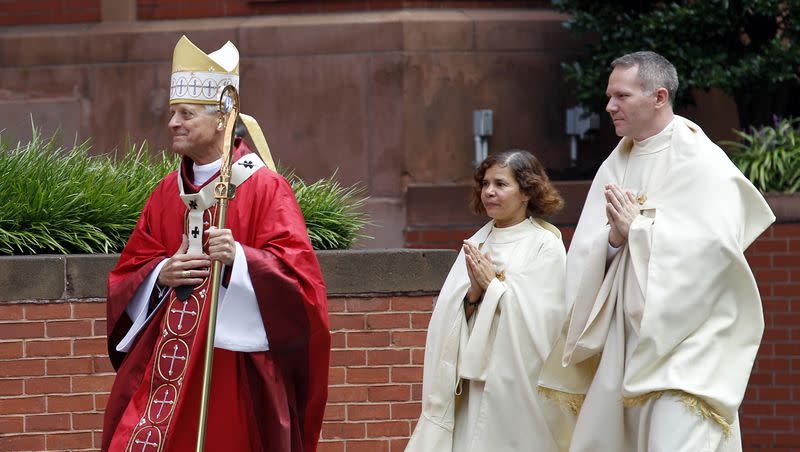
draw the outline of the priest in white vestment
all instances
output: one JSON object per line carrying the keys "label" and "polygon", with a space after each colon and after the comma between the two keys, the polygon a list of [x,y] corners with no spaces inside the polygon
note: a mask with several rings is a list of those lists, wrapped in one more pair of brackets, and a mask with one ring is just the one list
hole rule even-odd
{"label": "priest in white vestment", "polygon": [[618,135],[624,137],[598,171],[590,190],[567,256],[566,298],[572,309],[555,349],[546,361],[540,380],[540,391],[578,414],[570,451],[579,452],[729,452],[742,450],[737,411],[742,401],[763,330],[763,314],[755,279],[742,253],[775,219],[763,197],[695,123],[673,114],[672,105],[678,84],[676,69],[665,58],[652,52],[636,52],[614,60],[607,90],[607,108]]}
{"label": "priest in white vestment", "polygon": [[564,299],[565,251],[559,230],[540,218],[561,209],[563,202],[549,181],[541,164],[528,151],[512,150],[489,156],[476,171],[472,207],[478,213],[486,213],[492,220],[465,242],[441,290],[428,328],[423,379],[422,413],[407,447],[406,452],[464,452],[517,451],[558,452],[568,450],[574,417],[537,393],[536,387],[542,364],[553,346],[567,312]]}

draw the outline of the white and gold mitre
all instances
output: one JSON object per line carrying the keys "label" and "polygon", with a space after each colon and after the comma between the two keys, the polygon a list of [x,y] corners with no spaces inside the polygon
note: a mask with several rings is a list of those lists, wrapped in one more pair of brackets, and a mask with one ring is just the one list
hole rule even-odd
{"label": "white and gold mitre", "polygon": [[172,70],[170,96],[170,104],[185,103],[214,104],[218,103],[219,89],[231,84],[239,91],[239,53],[235,46],[229,41],[219,49],[209,54],[205,53],[191,42],[186,36],[182,36],[174,48]]}

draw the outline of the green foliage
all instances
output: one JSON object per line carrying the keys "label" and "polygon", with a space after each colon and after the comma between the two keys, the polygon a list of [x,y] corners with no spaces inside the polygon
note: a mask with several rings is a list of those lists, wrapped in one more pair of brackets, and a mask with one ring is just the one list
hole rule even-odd
{"label": "green foliage", "polygon": [[56,137],[46,138],[34,127],[31,142],[18,144],[12,149],[0,140],[0,254],[77,253],[106,253],[120,251],[136,223],[140,211],[150,192],[161,178],[176,165],[177,159],[165,156],[151,163],[146,145],[131,146],[122,159],[112,164],[112,156],[88,156],[89,142],[76,143],[70,151],[58,146]]}
{"label": "green foliage", "polygon": [[[0,255],[54,253],[111,253],[121,251],[136,223],[144,203],[159,181],[178,166],[179,157],[163,153],[152,162],[146,144],[126,146],[126,152],[117,160],[110,155],[89,156],[90,142],[75,143],[71,149],[61,147],[56,136],[44,138],[34,126],[31,140],[27,143],[18,143],[12,147],[0,139]],[[290,180],[306,219],[312,243],[316,249],[347,248],[351,245],[368,219],[356,210],[365,202],[362,189],[356,186],[342,187],[333,177],[308,185],[290,173]]]}
{"label": "green foliage", "polygon": [[750,127],[749,132],[735,130],[734,132],[742,140],[738,142],[726,141],[719,143],[732,152],[731,159],[748,178],[763,192],[784,192],[791,193],[800,190],[800,119],[795,119],[775,120],[774,126],[765,126],[758,129]]}
{"label": "green foliage", "polygon": [[[605,90],[612,60],[627,53],[642,50],[651,50],[663,55],[676,66],[681,84],[678,94],[678,104],[692,103],[691,88],[707,90],[715,86],[730,95],[737,101],[743,126],[767,122],[773,113],[788,114],[787,109],[798,109],[784,98],[787,87],[797,93],[800,55],[800,0],[730,0],[700,1],[692,0],[645,2],[637,1],[553,0],[554,6],[571,16],[564,25],[578,34],[593,37],[584,57],[564,65],[567,77],[577,83],[579,101],[597,111],[602,111],[605,103]],[[770,96],[770,105],[765,109],[755,104]]]}
{"label": "green foliage", "polygon": [[285,174],[292,187],[299,205],[303,213],[312,245],[316,249],[343,249],[350,248],[355,240],[360,237],[369,238],[360,233],[364,226],[369,223],[367,216],[359,211],[366,200],[363,187],[359,185],[344,187],[336,179],[335,173],[329,178],[320,180],[311,184],[306,183],[292,172],[280,171]]}

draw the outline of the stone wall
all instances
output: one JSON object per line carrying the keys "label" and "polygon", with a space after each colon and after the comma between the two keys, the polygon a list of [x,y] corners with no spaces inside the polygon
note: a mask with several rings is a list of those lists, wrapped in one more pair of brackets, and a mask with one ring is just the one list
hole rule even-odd
{"label": "stone wall", "polygon": [[[0,257],[0,450],[97,450],[100,438],[102,414],[114,376],[105,352],[104,280],[116,256]],[[435,296],[456,254],[450,250],[397,250],[393,251],[327,252],[318,253],[329,291],[329,308],[333,342],[329,400],[322,432],[321,451],[402,451],[419,413],[424,341]],[[763,299],[766,329],[741,412],[745,450],[795,451],[800,449],[800,357],[800,224],[775,224],[748,250],[747,257],[754,270]]]}

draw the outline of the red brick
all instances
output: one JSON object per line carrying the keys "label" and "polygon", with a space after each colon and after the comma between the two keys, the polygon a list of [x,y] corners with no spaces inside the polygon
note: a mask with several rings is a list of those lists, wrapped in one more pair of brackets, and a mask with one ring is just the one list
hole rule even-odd
{"label": "red brick", "polygon": [[756,362],[756,366],[759,371],[778,370],[788,370],[790,367],[790,360],[785,358],[759,358]]}
{"label": "red brick", "polygon": [[92,358],[94,372],[95,374],[100,373],[113,373],[114,371],[113,367],[108,357],[106,356],[97,356]]}
{"label": "red brick", "polygon": [[416,243],[421,241],[421,235],[420,231],[416,230],[412,230],[406,229],[404,232],[404,236],[407,243]]}
{"label": "red brick", "polygon": [[411,327],[414,329],[427,329],[431,318],[431,313],[411,313]]}
{"label": "red brick", "polygon": [[371,366],[379,365],[400,364],[410,364],[410,353],[409,349],[389,349],[385,350],[367,350],[367,364]]}
{"label": "red brick", "polygon": [[776,401],[781,400],[786,401],[791,399],[791,391],[789,388],[771,387],[760,387],[759,390],[759,399],[765,401]]}
{"label": "red brick", "polygon": [[388,299],[384,298],[369,298],[367,299],[353,298],[346,300],[346,304],[347,312],[364,312],[387,311],[390,309],[390,304]]}
{"label": "red brick", "polygon": [[29,320],[60,320],[69,319],[71,312],[70,305],[66,303],[49,303],[45,304],[27,304],[25,307],[25,318]]}
{"label": "red brick", "polygon": [[790,312],[791,302],[786,300],[763,300],[762,305],[765,313],[765,317],[771,314],[779,314],[785,312]]}
{"label": "red brick", "polygon": [[0,377],[21,376],[38,376],[44,374],[44,359],[19,359],[17,360],[0,362]]}
{"label": "red brick", "polygon": [[388,441],[374,440],[365,440],[361,441],[347,441],[347,452],[389,452],[390,443]]}
{"label": "red brick", "polygon": [[417,402],[408,402],[404,403],[393,403],[391,406],[391,419],[411,419],[415,420],[419,418],[421,411],[421,403]]}
{"label": "red brick", "polygon": [[411,350],[412,356],[411,364],[418,365],[423,365],[425,352],[424,348],[417,348],[419,349],[415,349]]}
{"label": "red brick", "polygon": [[92,375],[88,376],[76,376],[72,377],[72,393],[91,392],[106,392],[110,391],[112,385],[115,377],[115,375]]}
{"label": "red brick", "polygon": [[47,414],[45,415],[36,415],[26,416],[25,423],[25,432],[46,432],[70,430],[70,414]]}
{"label": "red brick", "polygon": [[351,404],[347,406],[347,419],[351,421],[363,420],[368,421],[385,419],[389,419],[390,411],[390,404]]}
{"label": "red brick", "polygon": [[94,410],[94,397],[89,394],[87,395],[47,395],[47,413],[53,413],[89,411]]}
{"label": "red brick", "polygon": [[24,431],[24,416],[0,416],[0,435],[15,434]]}
{"label": "red brick", "polygon": [[411,400],[414,401],[421,401],[422,393],[422,385],[421,383],[419,384],[412,384],[411,387]]}
{"label": "red brick", "polygon": [[351,366],[366,365],[366,352],[363,350],[331,350],[331,359],[330,366]]}
{"label": "red brick", "polygon": [[778,416],[800,416],[800,403],[784,403],[781,401],[777,402],[779,403],[775,403],[775,414]]}
{"label": "red brick", "polygon": [[5,302],[0,305],[0,321],[17,320],[22,320],[24,316],[23,304],[5,304]]}
{"label": "red brick", "polygon": [[330,318],[330,327],[331,331],[342,330],[363,330],[365,326],[365,316],[362,314],[333,314],[329,316]]}
{"label": "red brick", "polygon": [[39,394],[46,394],[69,393],[71,388],[70,379],[69,377],[39,377],[37,378],[30,378],[25,380],[25,393],[30,395]]}
{"label": "red brick", "polygon": [[46,437],[46,442],[48,449],[54,450],[75,449],[90,449],[93,445],[93,436],[91,432],[79,432],[75,433],[64,433],[48,434]]}
{"label": "red brick", "polygon": [[778,237],[784,237],[795,238],[800,237],[800,224],[776,224],[772,229],[772,236],[777,238]]}
{"label": "red brick", "polygon": [[386,386],[371,386],[367,388],[368,392],[368,400],[372,402],[377,401],[409,401],[410,388],[409,385],[388,385]]}
{"label": "red brick", "polygon": [[792,386],[797,385],[798,381],[800,381],[800,373],[793,374],[778,374],[774,375],[774,384],[779,385]]}
{"label": "red brick", "polygon": [[388,437],[406,437],[410,435],[409,424],[407,421],[389,421],[385,422],[367,423],[367,434],[369,438]]}
{"label": "red brick", "polygon": [[345,383],[345,369],[340,367],[333,367],[329,369],[328,384],[331,385],[340,385]]}
{"label": "red brick", "polygon": [[747,260],[750,267],[754,269],[761,268],[772,268],[772,256],[761,255],[757,256],[750,255],[746,255]]}
{"label": "red brick", "polygon": [[107,324],[106,320],[93,320],[93,336],[100,337],[107,337]]}
{"label": "red brick", "polygon": [[317,452],[345,452],[345,442],[341,441],[320,441],[317,448]]}
{"label": "red brick", "polygon": [[106,311],[106,304],[101,302],[91,302],[87,303],[76,303],[72,305],[72,319],[105,319],[107,314]]}
{"label": "red brick", "polygon": [[351,368],[347,369],[347,383],[352,384],[364,384],[389,383],[389,367],[366,367],[364,368]]}
{"label": "red brick", "polygon": [[346,312],[346,307],[345,300],[340,298],[336,298],[334,299],[328,299],[327,303],[328,305],[328,309],[329,313],[334,312]]}
{"label": "red brick", "polygon": [[346,332],[335,332],[331,333],[331,347],[334,349],[342,349],[346,348]]}
{"label": "red brick", "polygon": [[[390,441],[390,452],[404,452],[406,448],[409,438],[392,438]],[[415,423],[412,423],[412,430],[413,432],[413,427]]]}
{"label": "red brick", "polygon": [[785,314],[775,317],[774,322],[775,325],[788,325],[793,326],[800,325],[800,313],[792,313],[790,314]]}
{"label": "red brick", "polygon": [[423,368],[418,366],[411,367],[393,367],[391,373],[391,381],[397,383],[418,383],[422,381],[423,372]]}
{"label": "red brick", "polygon": [[759,427],[761,430],[782,431],[790,431],[792,428],[792,419],[784,417],[769,417],[765,418],[759,418]]}
{"label": "red brick", "polygon": [[91,358],[84,357],[82,358],[55,358],[47,360],[47,375],[78,375],[91,374],[93,371],[93,363]]}
{"label": "red brick", "polygon": [[800,433],[776,433],[775,438],[775,444],[779,446],[790,447],[794,448],[794,451],[796,452],[798,447],[800,449]]}
{"label": "red brick", "polygon": [[40,434],[35,434],[31,435],[16,435],[0,437],[0,450],[8,452],[15,451],[22,451],[45,450],[45,436]]}
{"label": "red brick", "polygon": [[97,411],[104,411],[106,407],[110,395],[107,391],[106,393],[94,394],[94,409]]}
{"label": "red brick", "polygon": [[72,426],[73,430],[102,430],[103,424],[103,413],[74,413],[72,416]]}
{"label": "red brick", "polygon": [[751,415],[770,416],[775,414],[775,405],[772,403],[768,403],[756,402],[748,401],[743,408],[743,413]]}
{"label": "red brick", "polygon": [[758,254],[767,254],[782,253],[788,251],[788,244],[786,239],[762,239],[757,240],[753,243],[748,251]]}
{"label": "red brick", "polygon": [[92,320],[68,320],[66,321],[48,321],[46,327],[47,337],[86,337],[92,335]]}
{"label": "red brick", "polygon": [[363,402],[367,401],[368,395],[367,388],[360,386],[356,387],[350,386],[344,386],[340,387],[330,387],[328,394],[328,403],[335,402]]}
{"label": "red brick", "polygon": [[789,272],[785,270],[777,269],[759,269],[754,272],[756,280],[760,282],[785,282],[789,281]]}
{"label": "red brick", "polygon": [[36,396],[32,397],[0,398],[0,411],[3,415],[14,414],[37,414],[44,413],[45,407],[45,398],[42,396]]}
{"label": "red brick", "polygon": [[433,298],[429,296],[425,296],[423,297],[403,297],[393,298],[391,304],[391,309],[393,312],[414,311],[431,312],[433,308]]}
{"label": "red brick", "polygon": [[105,355],[108,353],[107,348],[107,342],[106,338],[98,338],[84,339],[80,338],[75,340],[74,345],[74,356],[93,355]]}
{"label": "red brick", "polygon": [[335,404],[327,404],[325,408],[324,417],[324,422],[333,421],[345,421],[346,417],[345,405]]}
{"label": "red brick", "polygon": [[327,439],[328,438],[364,438],[366,429],[363,423],[340,423],[328,422],[323,424],[322,431],[322,437]]}
{"label": "red brick", "polygon": [[402,328],[407,329],[410,325],[410,321],[409,314],[403,313],[385,313],[381,314],[371,314],[367,316],[367,328],[371,330],[376,330]]}
{"label": "red brick", "polygon": [[424,347],[426,340],[426,331],[392,331],[392,345],[402,347],[415,346]]}
{"label": "red brick", "polygon": [[773,284],[773,296],[780,297],[795,297],[800,296],[800,284]]}
{"label": "red brick", "polygon": [[29,340],[25,342],[25,357],[40,357],[63,356],[69,356],[72,352],[72,339],[67,339],[53,340]]}
{"label": "red brick", "polygon": [[347,332],[347,347],[384,347],[390,345],[390,336],[388,332]]}
{"label": "red brick", "polygon": [[792,254],[787,255],[773,255],[772,257],[773,265],[778,268],[795,268],[800,267],[800,255]]}
{"label": "red brick", "polygon": [[20,322],[18,323],[0,323],[0,339],[12,339],[35,338],[39,338],[44,337],[44,322]]}
{"label": "red brick", "polygon": [[0,379],[0,396],[14,396],[23,394],[24,386],[24,379]]}
{"label": "red brick", "polygon": [[14,341],[12,342],[0,342],[0,359],[10,359],[21,358],[23,353],[23,341]]}

